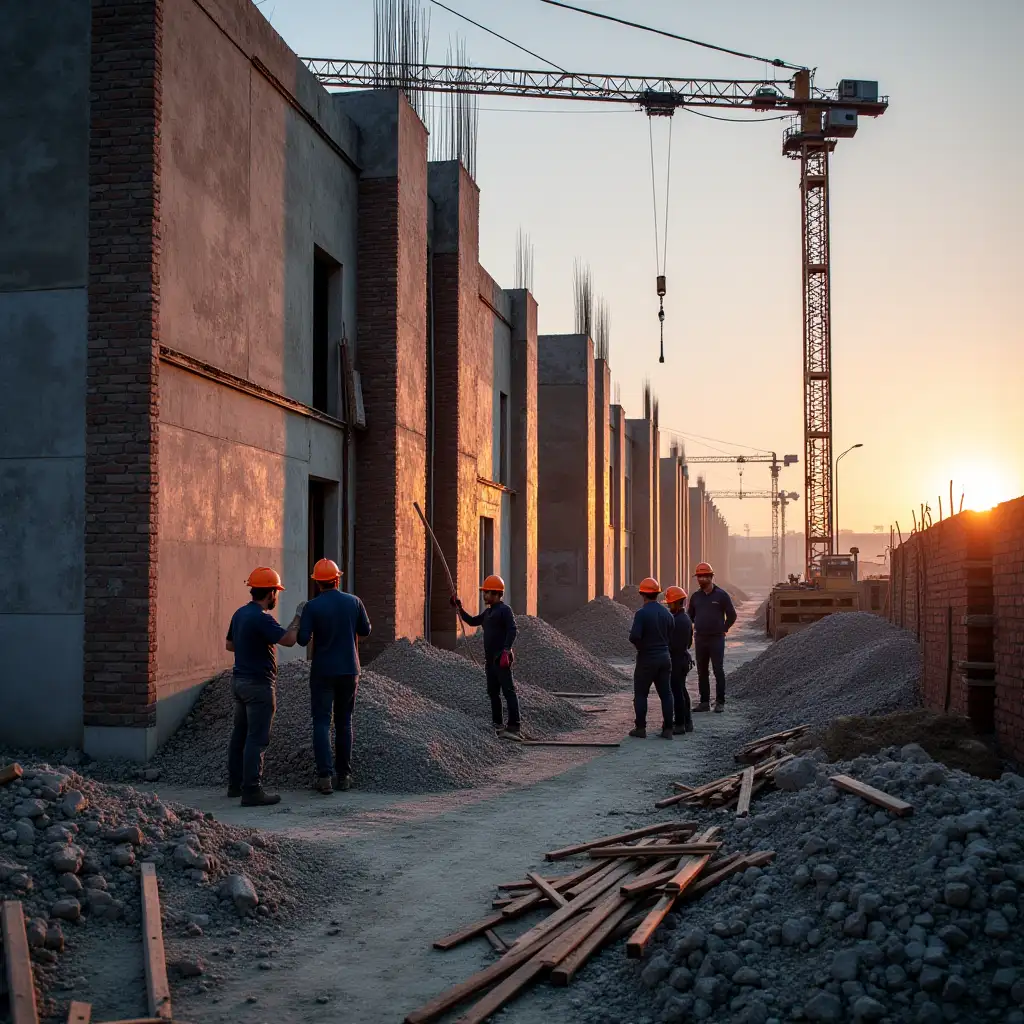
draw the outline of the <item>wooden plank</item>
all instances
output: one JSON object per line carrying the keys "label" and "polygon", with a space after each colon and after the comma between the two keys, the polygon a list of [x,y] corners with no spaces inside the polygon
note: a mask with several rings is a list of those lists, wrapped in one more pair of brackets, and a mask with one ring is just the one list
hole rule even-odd
{"label": "wooden plank", "polygon": [[170,993],[167,975],[162,928],[158,885],[155,864],[145,861],[141,866],[142,924],[144,963],[149,1011],[152,1016],[161,1020],[168,1020],[172,1018]]}
{"label": "wooden plank", "polygon": [[607,916],[596,929],[587,936],[576,949],[557,964],[551,971],[550,979],[553,984],[563,986],[568,985],[574,976],[590,957],[606,943],[634,907],[630,902],[623,902],[620,906]]}
{"label": "wooden plank", "polygon": [[738,817],[746,817],[749,813],[754,781],[754,767],[748,767],[742,774],[741,784],[736,813]]}
{"label": "wooden plank", "polygon": [[573,747],[596,748],[617,748],[622,745],[618,742],[582,741],[548,740],[529,740],[523,739],[521,745],[529,747]]}
{"label": "wooden plank", "polygon": [[559,907],[567,905],[569,901],[543,878],[534,872],[528,872],[527,876],[540,892],[546,896],[550,902]]}
{"label": "wooden plank", "polygon": [[[516,891],[521,890],[530,891],[534,889],[534,884],[528,879],[524,878],[510,882],[498,884],[496,888],[503,891]],[[563,876],[547,877],[546,881],[553,885],[560,881]]]}
{"label": "wooden plank", "polygon": [[687,793],[693,792],[693,788],[678,782],[671,783],[675,789],[680,792]]}
{"label": "wooden plank", "polygon": [[92,1012],[91,1004],[77,1001],[72,1001],[70,1004],[67,1019],[67,1024],[90,1024]]}
{"label": "wooden plank", "polygon": [[846,775],[841,774],[832,776],[830,780],[836,788],[856,795],[901,817],[913,815],[913,806],[906,802]]}
{"label": "wooden plank", "polygon": [[696,831],[697,825],[693,823],[683,822],[675,823],[661,823],[596,839],[551,851],[545,854],[545,860],[552,861],[566,858],[602,846],[612,845],[639,838],[662,834],[667,832],[687,830]]}
{"label": "wooden plank", "polygon": [[639,848],[631,846],[608,846],[589,851],[588,856],[592,858],[641,858],[711,854],[720,848],[721,842],[716,843],[693,843],[671,844]]}
{"label": "wooden plank", "polygon": [[674,893],[678,895],[697,879],[710,860],[709,855],[698,858],[687,858],[687,863],[681,865],[680,869],[665,885],[666,893]]}
{"label": "wooden plank", "polygon": [[481,934],[508,919],[500,912],[475,922],[456,932],[434,941],[433,948],[441,950],[447,950]]}
{"label": "wooden plank", "polygon": [[484,932],[484,936],[494,949],[498,952],[503,954],[508,951],[509,947],[493,930],[489,929]]}
{"label": "wooden plank", "polygon": [[741,856],[732,861],[724,862],[712,871],[689,886],[683,896],[684,902],[692,902],[700,898],[713,888],[732,875],[753,866],[762,867],[769,863],[775,856],[774,851],[763,851],[756,854]]}
{"label": "wooden plank", "polygon": [[5,901],[0,912],[0,930],[2,930],[9,1010],[12,1024],[38,1024],[39,1020],[22,904],[17,901]]}
{"label": "wooden plank", "polygon": [[640,878],[622,885],[619,890],[622,895],[632,899],[659,888],[673,877],[677,869],[673,867],[658,874],[647,878]]}
{"label": "wooden plank", "polygon": [[0,769],[0,785],[6,785],[22,777],[23,773],[22,767],[18,762],[13,762]]}
{"label": "wooden plank", "polygon": [[676,892],[661,897],[645,918],[629,938],[626,947],[627,957],[632,959],[642,957],[645,948],[655,931],[670,911],[677,897]]}
{"label": "wooden plank", "polygon": [[768,744],[773,744],[777,742],[784,742],[798,734],[805,732],[810,729],[810,724],[804,724],[760,737],[749,742],[740,748],[740,752],[748,750]]}
{"label": "wooden plank", "polygon": [[551,691],[551,695],[553,696],[565,698],[575,698],[579,697],[584,698],[597,698],[605,696],[605,694],[593,692],[579,692],[557,691]]}
{"label": "wooden plank", "polygon": [[503,980],[458,1018],[455,1024],[481,1024],[539,976],[546,969],[541,961],[541,954],[537,954]]}

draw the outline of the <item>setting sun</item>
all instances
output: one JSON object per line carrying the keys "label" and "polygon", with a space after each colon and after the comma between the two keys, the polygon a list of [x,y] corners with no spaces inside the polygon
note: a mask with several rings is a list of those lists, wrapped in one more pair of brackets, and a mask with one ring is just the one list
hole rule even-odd
{"label": "setting sun", "polygon": [[953,475],[954,498],[958,510],[961,494],[963,495],[963,506],[964,510],[986,511],[1016,496],[1013,486],[1007,474],[996,467],[983,463],[976,463],[960,468],[960,472]]}

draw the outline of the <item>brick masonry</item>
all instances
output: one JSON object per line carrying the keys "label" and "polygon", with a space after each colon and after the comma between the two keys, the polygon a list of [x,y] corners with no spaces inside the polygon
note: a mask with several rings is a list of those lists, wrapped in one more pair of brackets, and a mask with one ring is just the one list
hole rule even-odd
{"label": "brick masonry", "polygon": [[[888,612],[891,621],[915,633],[921,645],[923,663],[922,696],[927,707],[969,715],[981,732],[994,731],[1003,753],[1015,758],[1024,758],[1024,497],[986,513],[966,512],[946,520],[908,538],[893,553]],[[962,663],[990,664],[994,661],[994,672],[964,670]],[[969,685],[967,679],[972,675],[976,678],[994,675],[994,685]],[[983,620],[965,620],[965,616],[993,616],[994,626]]]}
{"label": "brick masonry", "polygon": [[155,725],[158,450],[158,372],[161,232],[160,199],[162,0],[92,0],[90,87],[88,337],[86,420],[84,725],[147,728]]}

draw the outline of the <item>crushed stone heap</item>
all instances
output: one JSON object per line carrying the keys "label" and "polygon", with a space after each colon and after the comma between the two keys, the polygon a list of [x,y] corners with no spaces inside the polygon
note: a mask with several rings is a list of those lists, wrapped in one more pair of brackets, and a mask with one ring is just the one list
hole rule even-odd
{"label": "crushed stone heap", "polygon": [[623,587],[615,597],[614,600],[624,606],[632,612],[636,611],[643,605],[643,599],[636,585],[629,584]]}
{"label": "crushed stone heap", "polygon": [[[478,722],[487,725],[492,722],[484,669],[455,652],[439,649],[422,640],[411,641],[403,638],[390,645],[372,662],[374,671],[389,677],[443,706],[463,711]],[[516,687],[521,706],[523,727],[527,735],[541,735],[580,728],[586,716],[568,700],[552,696],[549,692],[524,680],[516,680]]]}
{"label": "crushed stone heap", "polygon": [[602,595],[597,597],[578,610],[556,622],[556,628],[598,658],[634,659],[636,652],[628,638],[634,615],[624,604]]}
{"label": "crushed stone heap", "polygon": [[[609,693],[624,688],[627,684],[625,677],[592,655],[580,645],[540,618],[520,614],[516,619],[519,629],[519,634],[515,644],[515,677],[549,692]],[[459,642],[458,652],[480,664],[483,660],[483,639],[480,632]]]}

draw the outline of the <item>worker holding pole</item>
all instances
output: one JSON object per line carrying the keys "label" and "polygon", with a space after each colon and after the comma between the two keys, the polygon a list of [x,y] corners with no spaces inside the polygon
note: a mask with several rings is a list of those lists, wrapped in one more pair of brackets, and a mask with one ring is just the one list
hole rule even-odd
{"label": "worker holding pole", "polygon": [[281,796],[265,792],[262,785],[264,754],[269,745],[276,704],[277,662],[275,645],[290,647],[295,645],[305,602],[299,604],[292,622],[283,628],[271,613],[277,606],[278,594],[284,590],[280,575],[271,567],[256,567],[245,582],[250,589],[251,601],[237,610],[232,617],[226,636],[226,649],[234,654],[232,685],[235,708],[228,753],[228,798],[241,797],[242,806],[267,806],[277,804]]}
{"label": "worker holding pole", "polygon": [[693,731],[690,697],[686,688],[686,677],[693,663],[690,651],[693,640],[693,625],[685,608],[687,597],[686,591],[677,586],[670,586],[665,593],[666,603],[675,621],[670,641],[671,671],[671,687],[673,702],[674,721],[673,732],[678,735]]}
{"label": "worker holding pole", "polygon": [[[472,626],[482,626],[487,686],[492,712],[492,720],[496,735],[521,740],[520,706],[514,683],[512,666],[514,661],[513,647],[517,634],[517,624],[511,608],[503,602],[504,582],[499,575],[489,575],[484,579],[480,588],[485,606],[484,611],[474,617],[466,612],[460,599],[454,594],[450,603],[457,608],[461,620]],[[507,705],[508,723],[503,725],[502,694]]]}
{"label": "worker holding pole", "polygon": [[673,699],[671,687],[672,665],[670,651],[670,641],[675,623],[671,612],[657,600],[662,590],[657,580],[648,577],[641,582],[638,589],[643,598],[643,606],[635,612],[629,639],[637,651],[634,673],[634,693],[635,727],[628,735],[635,738],[646,738],[646,723],[650,686],[654,685],[661,703],[663,720],[660,738],[672,740],[673,734]]}
{"label": "worker holding pole", "polygon": [[698,672],[699,702],[694,710],[698,712],[710,712],[710,682],[709,665],[713,669],[716,682],[716,696],[714,712],[724,712],[726,679],[724,667],[725,637],[738,617],[729,595],[713,582],[714,570],[708,562],[700,562],[694,571],[700,588],[690,596],[688,610],[694,629],[694,652]]}
{"label": "worker holding pole", "polygon": [[[303,646],[313,643],[310,684],[314,755],[317,777],[314,789],[321,794],[329,795],[336,790],[349,790],[351,783],[351,758],[353,742],[352,719],[360,669],[357,638],[370,636],[371,627],[365,608],[360,599],[339,589],[341,570],[332,559],[322,558],[316,562],[311,576],[319,593],[304,607],[296,640]],[[332,713],[334,725],[334,752],[331,745]]]}

